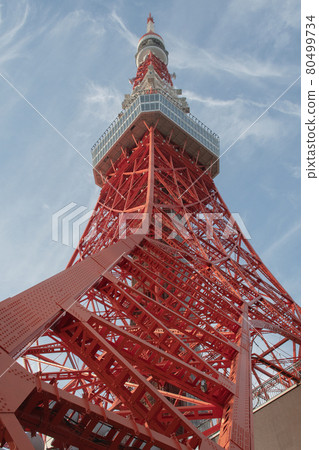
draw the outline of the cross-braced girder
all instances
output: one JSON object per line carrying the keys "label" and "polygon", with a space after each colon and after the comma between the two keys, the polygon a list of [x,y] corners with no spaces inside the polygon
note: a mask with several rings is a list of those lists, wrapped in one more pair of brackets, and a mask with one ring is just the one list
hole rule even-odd
{"label": "cross-braced girder", "polygon": [[[6,394],[8,408],[5,413],[27,430],[52,436],[57,446],[75,445],[81,448],[99,448],[98,442],[111,448],[150,448],[153,442],[160,448],[229,448],[253,449],[251,417],[253,404],[270,398],[274,389],[283,390],[300,381],[300,308],[264,265],[233,219],[209,174],[186,153],[158,131],[155,124],[145,124],[145,135],[133,148],[124,148],[120,157],[109,169],[95,209],[66,270],[35,287],[4,302],[0,306],[7,319],[7,327],[2,332],[3,358],[19,357],[28,377],[28,386],[17,404]],[[2,442],[10,440],[10,421],[3,420]],[[206,437],[221,429],[219,445]],[[20,330],[18,339],[12,328]],[[45,311],[38,313],[45,303]]]}

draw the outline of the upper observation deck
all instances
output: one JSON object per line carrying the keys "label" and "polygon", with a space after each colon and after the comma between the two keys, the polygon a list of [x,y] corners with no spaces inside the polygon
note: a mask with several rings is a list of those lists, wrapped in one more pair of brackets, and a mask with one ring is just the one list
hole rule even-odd
{"label": "upper observation deck", "polygon": [[120,156],[123,150],[133,148],[146,132],[148,127],[156,125],[156,129],[165,137],[169,137],[170,142],[182,148],[197,164],[201,166],[214,177],[219,173],[219,137],[189,112],[189,107],[185,97],[180,97],[182,90],[174,88],[172,80],[176,74],[170,74],[167,67],[168,61],[168,52],[165,47],[164,41],[161,36],[154,31],[154,20],[150,13],[147,19],[147,32],[141,38],[138,44],[135,59],[137,70],[136,77],[130,80],[133,87],[131,94],[126,94],[122,105],[123,110],[98,140],[92,148],[95,183],[102,186],[104,176],[112,165]]}
{"label": "upper observation deck", "polygon": [[91,150],[96,184],[102,185],[101,175],[104,176],[113,163],[122,155],[122,148],[132,148],[136,145],[134,140],[139,141],[147,130],[145,124],[149,126],[156,126],[157,130],[165,136],[171,135],[170,142],[182,147],[199,164],[204,166],[213,178],[219,173],[219,154],[220,150],[219,137],[194,116],[181,110],[180,106],[165,90],[152,93],[139,93],[132,103],[124,110],[118,116],[94,145]]}

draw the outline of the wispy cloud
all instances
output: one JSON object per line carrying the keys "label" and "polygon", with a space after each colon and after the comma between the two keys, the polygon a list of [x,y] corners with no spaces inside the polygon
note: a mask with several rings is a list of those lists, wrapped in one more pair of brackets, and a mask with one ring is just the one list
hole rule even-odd
{"label": "wispy cloud", "polygon": [[139,39],[135,34],[131,32],[125,24],[121,17],[117,14],[115,10],[113,10],[110,15],[111,20],[116,24],[118,30],[125,40],[126,40],[135,50]]}
{"label": "wispy cloud", "polygon": [[171,56],[172,66],[178,70],[189,69],[204,72],[208,72],[214,75],[225,72],[237,77],[261,78],[272,77],[282,77],[286,72],[286,67],[275,64],[270,61],[260,60],[255,58],[249,54],[233,55],[220,54],[212,49],[208,50],[190,45],[190,43],[176,37],[170,36],[170,42],[173,44],[170,52]]}
{"label": "wispy cloud", "polygon": [[29,6],[27,2],[22,5],[18,4],[14,14],[9,12],[6,22],[1,18],[1,26],[2,28],[0,38],[0,65],[7,61],[14,59],[17,57],[22,56],[22,50],[25,45],[30,38],[30,37],[25,34],[18,36],[26,23],[29,13]]}
{"label": "wispy cloud", "polygon": [[27,3],[26,3],[24,8],[21,7],[17,9],[16,13],[17,13],[16,19],[12,26],[9,25],[8,29],[1,35],[0,40],[0,46],[4,46],[7,45],[12,42],[18,33],[23,27],[26,22],[29,12],[29,7]]}
{"label": "wispy cloud", "polygon": [[121,109],[122,94],[116,89],[112,87],[105,85],[103,86],[91,81],[87,85],[83,100],[85,107],[85,115],[97,118],[104,121],[112,121],[116,116]]}
{"label": "wispy cloud", "polygon": [[183,90],[183,94],[187,97],[188,100],[194,102],[198,102],[204,105],[209,108],[211,108],[217,111],[216,107],[217,108],[250,108],[254,107],[264,109],[266,109],[268,105],[267,104],[255,101],[248,98],[242,98],[238,97],[230,99],[223,99],[215,98],[208,96],[203,96],[197,93],[187,90]]}
{"label": "wispy cloud", "polygon": [[300,104],[297,104],[292,102],[288,100],[281,100],[281,101],[277,103],[274,107],[274,109],[284,114],[292,115],[298,117],[300,117],[301,113],[300,108]]}
{"label": "wispy cloud", "polygon": [[67,14],[63,17],[55,21],[54,25],[50,31],[51,37],[55,37],[59,38],[64,37],[68,35],[77,33],[77,29],[81,26],[85,25],[85,28],[81,30],[83,34],[88,31],[92,34],[97,35],[98,39],[105,33],[105,29],[102,21],[94,17],[86,11],[82,9],[75,9]]}
{"label": "wispy cloud", "polygon": [[[242,141],[252,137],[257,139],[259,143],[272,139],[280,132],[280,127],[272,116],[267,112],[260,120],[256,120],[266,109],[269,106],[252,100],[239,98],[225,100],[221,99],[215,99],[211,97],[206,98],[198,94],[188,91],[183,91],[187,98],[193,102],[198,102],[205,107],[201,111],[201,115],[200,119],[207,122],[208,120],[212,123],[213,131],[220,135],[222,146],[224,149],[238,140]],[[257,149],[253,146],[247,146],[241,149],[241,158],[250,158]],[[212,117],[212,113],[214,119],[205,119]],[[229,151],[235,151],[235,147]]]}
{"label": "wispy cloud", "polygon": [[278,239],[271,245],[269,246],[262,256],[264,258],[269,258],[273,253],[278,252],[281,246],[282,246],[288,242],[300,229],[300,222],[296,223],[290,228]]}
{"label": "wispy cloud", "polygon": [[288,171],[292,176],[293,178],[300,179],[301,177],[301,169],[299,165],[286,164],[286,167]]}
{"label": "wispy cloud", "polygon": [[[265,109],[269,106],[265,103],[255,101],[250,99],[246,99],[238,97],[233,99],[223,100],[224,99],[213,98],[209,96],[205,97],[191,91],[187,90],[183,90],[184,95],[186,96],[188,100],[193,101],[199,102],[210,108],[223,108],[233,107],[237,105],[240,105],[248,107],[255,107]],[[272,109],[276,110],[284,114],[294,115],[300,117],[300,105],[294,103],[288,100],[281,100],[274,105]]]}
{"label": "wispy cloud", "polygon": [[[213,127],[215,132],[219,135],[224,148],[238,140],[242,141],[249,138],[253,137],[258,144],[273,140],[284,131],[272,111],[276,111],[289,116],[293,115],[299,118],[300,112],[299,106],[290,101],[281,99],[270,107],[271,102],[267,103],[256,101],[249,98],[243,98],[239,97],[227,99],[217,98],[201,95],[192,91],[184,90],[183,93],[192,104],[197,103],[201,105],[201,109],[200,113],[204,116],[203,120],[205,121],[205,115],[209,118],[214,117]],[[250,158],[257,149],[253,146],[247,146],[241,149],[241,155],[244,159]]]}

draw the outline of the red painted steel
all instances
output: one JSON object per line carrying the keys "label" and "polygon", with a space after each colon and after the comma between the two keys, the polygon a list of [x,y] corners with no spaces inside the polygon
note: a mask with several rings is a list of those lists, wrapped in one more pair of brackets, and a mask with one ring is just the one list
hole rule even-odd
{"label": "red painted steel", "polygon": [[143,80],[148,70],[151,64],[154,68],[154,69],[161,79],[165,81],[170,85],[173,86],[172,80],[170,75],[165,64],[150,51],[145,60],[138,68],[136,76],[134,79],[133,88],[136,88]]}
{"label": "red painted steel", "polygon": [[[125,148],[107,172],[96,207],[75,252],[65,270],[32,288],[0,303],[2,326],[0,330],[0,443],[19,449],[32,448],[23,430],[53,437],[55,448],[67,448],[72,445],[81,449],[116,448],[150,449],[154,445],[162,449],[253,449],[252,407],[300,381],[300,308],[265,266],[232,218],[211,177],[180,147],[171,140],[172,134],[162,135],[151,120],[144,120],[145,134],[133,148]],[[220,430],[219,442],[215,443],[208,437]]]}
{"label": "red painted steel", "polygon": [[[36,372],[42,386],[60,386],[71,395],[74,402],[84,395],[89,409],[95,406],[117,418],[120,424],[124,417],[132,417],[136,426],[147,426],[149,443],[154,432],[170,445],[206,448],[253,448],[251,422],[252,405],[251,397],[269,399],[271,389],[284,389],[299,381],[299,352],[293,351],[300,345],[300,325],[299,308],[270,273],[234,223],[210,176],[205,174],[198,179],[199,171],[191,159],[149,124],[141,141],[133,150],[129,159],[124,154],[107,174],[113,185],[105,183],[93,215],[76,251],[69,268],[48,280],[0,304],[4,325],[1,331],[1,345],[6,354],[18,356],[29,372]],[[36,416],[40,410],[21,413],[31,393],[27,389],[22,401],[10,409],[26,429],[52,435],[58,443],[70,442],[81,447],[81,439],[71,441],[66,425],[61,424],[54,432],[48,411],[44,416],[41,427],[37,425]],[[202,432],[197,428],[200,420],[207,422],[206,428],[216,431],[221,426],[220,447],[208,440],[209,431]],[[119,215],[124,212],[131,213],[126,222],[126,239],[119,238],[123,231]],[[83,419],[73,419],[72,426],[76,435],[83,426]],[[84,442],[90,442],[93,423],[86,433]],[[214,221],[213,213],[221,214]],[[35,394],[34,404],[40,401]]]}

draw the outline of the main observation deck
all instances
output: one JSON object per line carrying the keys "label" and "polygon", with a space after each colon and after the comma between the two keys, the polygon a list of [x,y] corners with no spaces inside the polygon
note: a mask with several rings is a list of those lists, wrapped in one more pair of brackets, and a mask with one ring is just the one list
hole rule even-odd
{"label": "main observation deck", "polygon": [[219,137],[194,116],[181,110],[173,99],[165,91],[155,93],[145,93],[138,95],[131,105],[121,112],[94,145],[91,150],[96,184],[102,186],[103,182],[100,175],[104,176],[111,166],[121,155],[122,149],[135,147],[135,141],[140,140],[146,131],[145,121],[148,126],[157,124],[155,128],[165,136],[171,135],[171,142],[181,147],[200,165],[204,166],[213,178],[219,173],[219,154],[220,150]]}

